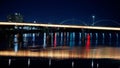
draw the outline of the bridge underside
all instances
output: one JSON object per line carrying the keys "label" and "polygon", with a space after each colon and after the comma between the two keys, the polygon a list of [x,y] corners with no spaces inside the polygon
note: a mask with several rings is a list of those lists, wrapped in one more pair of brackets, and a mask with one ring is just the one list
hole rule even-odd
{"label": "bridge underside", "polygon": [[[120,28],[116,29],[118,28],[99,27],[80,26],[77,26],[71,25],[71,27],[66,25],[55,25],[39,24],[31,24],[31,26],[27,24],[22,25],[20,22],[20,24],[18,23],[8,24],[4,24],[4,22],[2,26],[0,22],[0,45],[5,45],[0,47],[1,48],[14,48],[17,44],[17,46],[21,46],[27,48],[29,46],[39,45],[40,46],[44,48],[44,47],[48,47],[50,46],[55,47],[59,45],[61,46],[66,45],[71,47],[75,45],[84,46],[87,44],[94,45],[98,45],[99,41],[100,43],[100,45],[112,45],[111,41],[115,42],[113,44],[117,46],[119,46],[120,30]],[[87,43],[88,38],[90,43]]]}
{"label": "bridge underside", "polygon": [[[3,25],[5,26],[1,25],[0,26],[0,32],[4,32],[5,34],[5,32],[10,33],[20,33],[18,32],[27,33],[36,33],[49,32],[79,32],[92,33],[115,33],[113,32],[119,33],[120,31],[116,30],[101,30],[95,29],[91,29],[79,28],[81,29],[75,28],[66,28],[52,27],[41,27],[35,26],[37,27],[33,26],[35,27],[31,26],[29,26],[28,29],[24,29],[25,26],[13,26]],[[16,27],[18,28],[15,28]]]}

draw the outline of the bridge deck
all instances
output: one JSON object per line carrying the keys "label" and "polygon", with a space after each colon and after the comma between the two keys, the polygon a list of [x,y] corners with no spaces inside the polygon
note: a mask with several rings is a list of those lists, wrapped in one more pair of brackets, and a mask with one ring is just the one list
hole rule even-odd
{"label": "bridge deck", "polygon": [[120,28],[118,27],[106,27],[92,26],[86,26],[72,25],[66,25],[52,24],[45,24],[31,23],[22,23],[8,22],[0,22],[0,25],[5,25],[10,26],[8,25],[19,26],[33,26],[46,27],[53,27],[66,28],[73,28],[86,29],[91,29],[104,30],[111,30],[120,31]]}

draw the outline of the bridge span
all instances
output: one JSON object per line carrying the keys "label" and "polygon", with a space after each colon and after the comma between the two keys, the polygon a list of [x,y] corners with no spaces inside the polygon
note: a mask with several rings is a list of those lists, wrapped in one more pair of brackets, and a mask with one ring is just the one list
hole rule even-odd
{"label": "bridge span", "polygon": [[57,28],[55,27],[62,28],[72,28],[85,29],[91,29],[104,30],[111,30],[120,31],[120,27],[109,27],[95,26],[88,26],[74,25],[68,25],[54,24],[49,24],[35,23],[23,23],[9,22],[0,22],[0,27],[1,25],[4,26],[2,25],[7,26],[11,26],[9,25],[14,26],[32,26],[45,27],[50,27]]}
{"label": "bridge span", "polygon": [[[5,45],[0,47],[3,48],[15,48],[15,46],[22,48],[26,48],[30,46],[37,46],[45,48],[46,47],[51,47],[62,46],[64,45],[72,47],[75,46],[85,46],[87,43],[87,39],[89,35],[90,37],[90,45],[92,46],[99,45],[120,46],[119,44],[120,40],[120,27],[112,27],[94,26],[90,26],[72,25],[67,25],[55,24],[51,24],[33,23],[26,23],[8,22],[0,22],[0,34],[1,40],[8,41],[4,44]],[[2,44],[5,42],[1,41],[0,45],[4,45]]]}

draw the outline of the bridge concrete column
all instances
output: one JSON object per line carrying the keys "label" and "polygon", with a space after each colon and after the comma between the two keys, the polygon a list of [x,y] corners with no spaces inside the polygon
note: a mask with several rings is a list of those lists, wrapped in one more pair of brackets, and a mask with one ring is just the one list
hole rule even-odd
{"label": "bridge concrete column", "polygon": [[84,46],[85,46],[85,40],[86,36],[85,38],[85,33],[84,29],[82,29],[81,38],[81,45]]}
{"label": "bridge concrete column", "polygon": [[109,41],[109,45],[111,45],[112,34],[110,32],[109,34],[109,39],[110,37]]}
{"label": "bridge concrete column", "polygon": [[61,32],[60,39],[60,44],[62,47],[63,43],[63,32]]}
{"label": "bridge concrete column", "polygon": [[57,43],[57,33],[55,31],[54,36],[54,47],[56,47]]}
{"label": "bridge concrete column", "polygon": [[103,41],[102,39],[102,45],[104,45],[105,39],[105,35],[106,34],[102,33],[103,39],[102,37]]}
{"label": "bridge concrete column", "polygon": [[98,33],[96,33],[96,39],[98,39]]}
{"label": "bridge concrete column", "polygon": [[116,33],[116,37],[117,41],[116,39],[116,45],[119,46],[119,35],[120,34]]}
{"label": "bridge concrete column", "polygon": [[93,38],[92,33],[90,33],[90,35],[91,39],[90,37],[91,44],[92,46],[92,36]]}
{"label": "bridge concrete column", "polygon": [[72,32],[70,34],[70,47],[73,47],[75,45],[75,41],[74,43],[75,39],[75,34],[76,33]]}
{"label": "bridge concrete column", "polygon": [[67,32],[67,45],[69,45],[69,41],[70,35],[69,37],[69,32]]}
{"label": "bridge concrete column", "polygon": [[51,45],[53,48],[53,33],[51,33]]}
{"label": "bridge concrete column", "polygon": [[64,45],[66,45],[66,35],[67,37],[66,32],[64,32],[64,40],[63,38],[64,42]]}

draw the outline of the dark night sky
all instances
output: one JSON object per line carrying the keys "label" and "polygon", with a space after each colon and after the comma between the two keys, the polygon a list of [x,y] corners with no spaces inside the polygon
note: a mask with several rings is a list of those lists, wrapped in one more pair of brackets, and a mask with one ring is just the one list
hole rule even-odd
{"label": "dark night sky", "polygon": [[[12,14],[16,12],[21,13],[23,16],[25,21],[28,22],[33,22],[35,19],[37,22],[48,23],[59,23],[63,21],[64,20],[72,19],[81,20],[87,23],[87,24],[91,24],[92,22],[92,15],[94,15],[96,16],[95,20],[98,21],[96,20],[107,19],[114,20],[118,22],[120,22],[120,2],[117,1],[119,0],[0,0],[0,21],[5,21],[7,16],[7,15]],[[77,21],[76,24],[79,24]],[[109,23],[107,22],[107,24],[111,24]]]}

